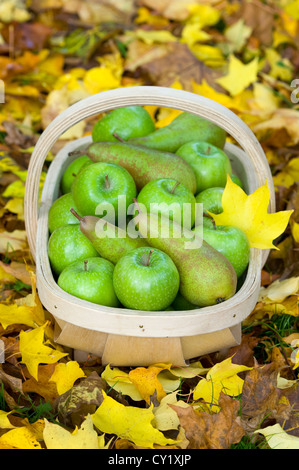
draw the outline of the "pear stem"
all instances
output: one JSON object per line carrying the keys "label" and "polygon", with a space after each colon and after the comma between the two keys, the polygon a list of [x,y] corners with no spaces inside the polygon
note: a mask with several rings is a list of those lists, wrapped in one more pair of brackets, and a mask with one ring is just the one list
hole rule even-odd
{"label": "pear stem", "polygon": [[69,151],[68,156],[78,156],[85,155],[86,153],[86,151],[82,150],[75,150],[70,152]]}
{"label": "pear stem", "polygon": [[105,185],[106,189],[109,189],[110,187],[109,178],[108,180],[108,176],[106,173],[105,178]]}
{"label": "pear stem", "polygon": [[82,217],[72,208],[71,207],[70,211],[80,222],[83,221],[83,217]]}
{"label": "pear stem", "polygon": [[126,143],[126,141],[120,136],[115,132],[114,131],[113,135],[116,139],[123,143]]}
{"label": "pear stem", "polygon": [[146,266],[150,266],[149,265],[150,260],[153,250],[152,248],[149,253],[148,258],[146,264]]}
{"label": "pear stem", "polygon": [[138,203],[137,199],[135,198],[133,198],[133,201],[139,214],[142,212]]}
{"label": "pear stem", "polygon": [[84,260],[84,271],[87,271],[87,266],[88,260]]}
{"label": "pear stem", "polygon": [[176,182],[176,183],[173,187],[170,193],[173,194],[174,194],[175,189],[177,188],[180,183],[181,182]]}

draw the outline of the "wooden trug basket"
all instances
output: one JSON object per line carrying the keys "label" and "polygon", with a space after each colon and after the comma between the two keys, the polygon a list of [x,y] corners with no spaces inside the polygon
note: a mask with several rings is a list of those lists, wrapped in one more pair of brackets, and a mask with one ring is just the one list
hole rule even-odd
{"label": "wooden trug basket", "polygon": [[240,290],[230,299],[218,305],[194,310],[182,311],[150,312],[101,306],[72,296],[59,288],[52,275],[47,252],[48,236],[48,212],[53,202],[59,195],[59,185],[62,174],[71,160],[68,153],[91,141],[91,136],[76,140],[64,147],[56,156],[49,168],[44,185],[40,205],[38,200],[40,177],[44,162],[53,145],[61,135],[78,122],[91,116],[120,107],[136,105],[150,105],[177,109],[199,115],[222,127],[241,147],[228,143],[224,148],[231,161],[234,173],[240,177],[248,194],[253,192],[267,181],[271,195],[268,212],[275,212],[275,193],[270,169],[264,153],[254,134],[240,118],[223,106],[207,98],[188,92],[169,88],[137,86],[106,91],[87,98],[73,105],[54,119],[41,135],[31,157],[25,189],[25,222],[29,246],[36,264],[37,286],[39,296],[44,306],[55,318],[55,341],[79,352],[91,353],[102,358],[102,363],[117,366],[146,366],[159,362],[168,362],[178,366],[185,366],[191,358],[225,349],[239,344],[241,340],[241,322],[251,313],[258,299],[261,271],[270,250],[251,249],[250,261],[246,278]]}

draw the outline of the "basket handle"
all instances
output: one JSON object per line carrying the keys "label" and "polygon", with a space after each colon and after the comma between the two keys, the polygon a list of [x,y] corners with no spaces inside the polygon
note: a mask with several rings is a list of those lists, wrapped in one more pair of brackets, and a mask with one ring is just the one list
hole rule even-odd
{"label": "basket handle", "polygon": [[29,247],[35,260],[36,239],[38,214],[39,183],[44,162],[51,148],[61,135],[74,125],[88,117],[121,107],[137,105],[144,106],[149,105],[177,109],[198,115],[212,122],[221,127],[237,141],[250,158],[257,174],[259,185],[264,185],[267,179],[271,195],[269,207],[270,212],[275,212],[275,195],[271,172],[265,155],[260,144],[251,130],[237,115],[222,105],[210,99],[185,91],[165,87],[147,86],[137,86],[133,87],[115,89],[96,94],[86,98],[74,104],[57,116],[44,131],[41,135],[32,154],[29,164],[25,188],[24,209],[25,225]]}

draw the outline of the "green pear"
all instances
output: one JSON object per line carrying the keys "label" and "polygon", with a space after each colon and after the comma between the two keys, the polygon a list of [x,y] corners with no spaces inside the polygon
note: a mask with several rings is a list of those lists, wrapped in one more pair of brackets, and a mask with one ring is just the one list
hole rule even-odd
{"label": "green pear", "polygon": [[126,230],[117,227],[103,219],[93,216],[81,216],[73,209],[71,209],[72,214],[79,220],[81,232],[89,239],[95,249],[101,257],[110,261],[114,264],[116,264],[120,258],[132,250],[141,247],[148,246],[147,241],[139,236],[135,238],[129,236]]}
{"label": "green pear", "polygon": [[140,145],[157,150],[171,152],[175,152],[183,145],[188,142],[195,141],[204,141],[223,149],[226,139],[226,133],[223,129],[211,122],[199,116],[187,112],[183,112],[176,117],[169,125],[158,129],[146,136],[129,139],[129,143],[136,145]]}
{"label": "green pear", "polygon": [[230,298],[235,294],[237,285],[237,278],[236,273],[230,262],[220,253],[199,237],[196,233],[181,227],[182,226],[162,216],[158,218],[156,214],[143,213],[135,199],[135,204],[138,211],[138,215],[134,219],[140,234],[147,239],[149,245],[162,251],[169,255],[175,264],[179,272],[180,278],[180,287],[179,291],[184,298],[191,303],[200,307],[204,307],[218,304]]}
{"label": "green pear", "polygon": [[130,138],[144,136],[154,131],[155,129],[155,124],[147,110],[140,106],[129,106],[114,109],[101,118],[94,126],[92,130],[92,139],[94,142],[101,141],[115,141],[120,138],[126,141]]}
{"label": "green pear", "polygon": [[92,161],[97,162],[105,162],[117,164],[125,168],[132,176],[139,192],[149,181],[162,178],[172,178],[183,184],[194,194],[196,190],[196,179],[194,171],[191,167],[182,157],[168,152],[164,152],[122,142],[97,142],[89,145],[86,152]]}

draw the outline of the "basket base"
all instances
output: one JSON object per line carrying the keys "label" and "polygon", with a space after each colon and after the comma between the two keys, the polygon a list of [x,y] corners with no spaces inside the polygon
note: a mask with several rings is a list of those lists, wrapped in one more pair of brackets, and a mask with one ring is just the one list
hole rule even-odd
{"label": "basket base", "polygon": [[113,366],[123,367],[130,366],[148,366],[152,364],[161,362],[166,363],[170,363],[176,366],[186,366],[188,360],[206,354],[218,351],[241,344],[241,324],[211,333],[201,334],[193,336],[157,338],[153,337],[148,338],[110,334],[82,328],[67,322],[56,319],[54,335],[54,339],[56,343],[75,349],[74,354],[80,361],[84,361],[90,353],[101,358],[103,366],[109,364]]}

